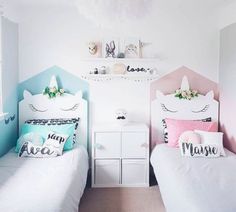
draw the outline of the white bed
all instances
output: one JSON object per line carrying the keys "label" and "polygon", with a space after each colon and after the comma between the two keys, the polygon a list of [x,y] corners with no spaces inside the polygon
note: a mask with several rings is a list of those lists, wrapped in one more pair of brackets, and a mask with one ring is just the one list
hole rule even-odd
{"label": "white bed", "polygon": [[167,212],[181,212],[185,211],[194,212],[236,212],[236,155],[225,149],[226,157],[214,158],[215,159],[199,158],[194,158],[182,157],[179,149],[168,147],[167,144],[161,144],[156,146],[152,153],[151,161],[160,189],[161,193]]}
{"label": "white bed", "polygon": [[[26,120],[33,119],[50,119],[73,118],[80,118],[79,127],[76,133],[76,143],[74,149],[63,153],[63,155],[55,158],[18,158],[16,153],[12,150],[0,159],[0,211],[11,212],[78,212],[79,203],[86,184],[89,160],[87,151],[88,135],[88,107],[87,102],[83,97],[81,90],[74,95],[67,93],[54,99],[49,99],[48,97],[41,94],[32,95],[30,92],[25,90],[23,95],[24,99],[19,104],[19,131]],[[57,87],[56,77],[53,76],[50,83],[50,87]]]}
{"label": "white bed", "polygon": [[[227,156],[213,159],[199,158],[190,158],[182,157],[180,153],[180,149],[168,147],[167,143],[163,145],[164,139],[162,120],[166,118],[189,120],[198,120],[210,117],[214,122],[218,122],[218,102],[214,98],[214,93],[211,91],[204,95],[200,95],[190,101],[176,98],[174,94],[165,95],[159,91],[156,92],[156,99],[152,101],[151,109],[152,143],[159,143],[152,152],[151,157],[151,161],[167,212],[182,212],[186,211],[191,212],[236,212],[236,155],[225,149]],[[189,90],[190,87],[186,76],[184,77],[181,86],[181,90]]]}
{"label": "white bed", "polygon": [[7,154],[1,158],[0,163],[0,211],[9,212],[71,212],[78,211],[79,202],[84,190],[86,184],[88,167],[88,156],[87,151],[83,146],[79,145],[72,150],[64,153],[63,156],[52,158],[45,158],[41,159],[35,158],[18,158],[16,153],[12,150]]}

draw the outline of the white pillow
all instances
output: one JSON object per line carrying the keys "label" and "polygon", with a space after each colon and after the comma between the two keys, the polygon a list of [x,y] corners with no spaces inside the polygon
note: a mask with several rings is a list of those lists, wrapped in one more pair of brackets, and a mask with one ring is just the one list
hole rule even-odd
{"label": "white pillow", "polygon": [[35,145],[32,142],[26,141],[21,147],[19,151],[18,157],[30,157],[41,158],[56,157],[57,155],[57,150],[53,149],[53,147],[47,147]]}
{"label": "white pillow", "polygon": [[55,149],[53,150],[57,152],[57,155],[62,155],[63,150],[65,143],[69,136],[69,135],[62,134],[51,131],[51,132],[48,133],[47,138],[47,139],[43,145],[45,147],[46,147],[50,148]]}
{"label": "white pillow", "polygon": [[221,152],[221,148],[220,147],[216,145],[204,144],[200,144],[186,143],[184,142],[180,144],[181,154],[182,156],[195,157],[202,157],[211,158],[220,157]]}
{"label": "white pillow", "polygon": [[215,145],[219,147],[220,149],[221,155],[224,156],[225,156],[225,153],[223,145],[223,133],[221,132],[210,132],[198,130],[193,130],[200,135],[201,139],[201,143],[204,144],[211,145]]}

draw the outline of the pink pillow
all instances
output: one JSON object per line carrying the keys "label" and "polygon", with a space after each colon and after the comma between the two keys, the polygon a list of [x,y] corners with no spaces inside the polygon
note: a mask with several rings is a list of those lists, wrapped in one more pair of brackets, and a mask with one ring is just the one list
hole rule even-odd
{"label": "pink pillow", "polygon": [[179,144],[184,143],[200,144],[201,142],[201,138],[199,134],[194,132],[195,131],[186,131],[182,133],[179,138]]}
{"label": "pink pillow", "polygon": [[178,142],[180,136],[183,132],[188,131],[200,130],[204,131],[213,132],[217,132],[217,126],[218,128],[217,122],[205,122],[201,121],[185,120],[166,119],[165,119],[167,127],[168,133],[168,145],[171,147],[179,147]]}

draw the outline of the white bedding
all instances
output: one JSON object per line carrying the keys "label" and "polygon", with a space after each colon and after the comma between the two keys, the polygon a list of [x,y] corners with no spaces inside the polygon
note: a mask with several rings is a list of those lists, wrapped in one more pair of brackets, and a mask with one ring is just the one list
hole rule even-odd
{"label": "white bedding", "polygon": [[86,183],[88,167],[88,157],[87,152],[83,146],[77,146],[72,150],[64,153],[63,156],[52,158],[18,158],[16,153],[12,150],[0,159],[0,211],[9,212],[77,212],[80,199],[83,193]]}
{"label": "white bedding", "polygon": [[151,161],[160,189],[161,193],[167,212],[182,212],[186,211],[191,212],[236,212],[236,155],[225,149],[226,157],[214,158],[194,158],[182,157],[179,149],[169,147],[165,144],[161,144],[156,146],[151,155]]}

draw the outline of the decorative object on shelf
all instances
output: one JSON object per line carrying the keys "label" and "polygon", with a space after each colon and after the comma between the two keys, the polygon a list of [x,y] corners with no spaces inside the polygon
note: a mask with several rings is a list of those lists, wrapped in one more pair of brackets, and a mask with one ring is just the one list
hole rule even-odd
{"label": "decorative object on shelf", "polygon": [[95,69],[88,74],[107,74],[108,70],[108,67],[104,66],[99,67],[101,68],[93,68]]}
{"label": "decorative object on shelf", "polygon": [[139,58],[140,56],[140,43],[139,39],[133,38],[128,38],[126,39],[125,39],[124,43],[124,47],[125,57],[128,58]]}
{"label": "decorative object on shelf", "polygon": [[43,95],[47,95],[49,99],[56,98],[58,96],[60,96],[64,94],[65,92],[63,88],[58,88],[58,87],[55,75],[53,75],[50,82],[50,85],[45,88],[43,92]]}
{"label": "decorative object on shelf", "polygon": [[112,68],[112,72],[113,74],[117,74],[121,75],[126,73],[126,65],[122,63],[118,63],[114,64]]}
{"label": "decorative object on shelf", "polygon": [[118,53],[117,58],[125,58],[125,54],[123,52],[119,52],[121,53]]}
{"label": "decorative object on shelf", "polygon": [[109,40],[105,41],[103,47],[105,55],[105,58],[109,58],[110,57],[115,58],[117,56],[118,52],[118,41],[114,39],[113,40]]}
{"label": "decorative object on shelf", "polygon": [[88,43],[88,51],[89,57],[101,57],[102,47],[101,42],[98,42],[92,41]]}
{"label": "decorative object on shelf", "polygon": [[190,89],[188,81],[186,76],[185,76],[182,81],[181,88],[175,91],[175,97],[179,98],[180,99],[185,99],[190,100],[194,98],[194,97],[198,97],[198,91]]}
{"label": "decorative object on shelf", "polygon": [[132,73],[136,72],[137,73],[142,72],[143,73],[147,73],[149,69],[146,69],[142,67],[143,68],[132,68],[129,66],[127,66],[127,71],[128,73]]}
{"label": "decorative object on shelf", "polygon": [[117,122],[119,125],[123,125],[122,126],[127,124],[128,122],[127,111],[124,109],[117,109],[115,113],[116,124]]}

